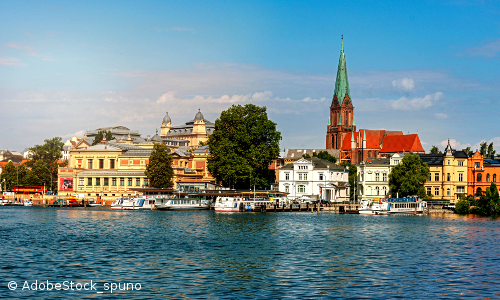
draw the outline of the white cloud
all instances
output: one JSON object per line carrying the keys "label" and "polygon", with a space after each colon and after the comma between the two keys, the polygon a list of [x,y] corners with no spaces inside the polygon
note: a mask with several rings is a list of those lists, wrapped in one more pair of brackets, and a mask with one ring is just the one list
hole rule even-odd
{"label": "white cloud", "polygon": [[84,136],[85,132],[85,130],[79,130],[79,131],[72,133],[71,133],[64,135],[60,136],[63,138],[63,143],[65,138],[73,138],[71,137],[76,136],[78,138],[82,138]]}
{"label": "white cloud", "polygon": [[33,56],[39,56],[36,52],[35,48],[25,45],[20,44],[15,42],[8,42],[6,45],[7,47],[15,49],[24,50],[30,55]]}
{"label": "white cloud", "polygon": [[24,66],[27,64],[21,63],[23,62],[19,59],[14,57],[0,57],[0,65],[15,66]]}
{"label": "white cloud", "polygon": [[[452,149],[461,150],[471,146],[469,143],[463,144],[454,139],[450,139],[449,142]],[[448,145],[448,140],[444,140],[440,142],[440,143],[442,150]]]}
{"label": "white cloud", "polygon": [[448,118],[448,115],[443,113],[435,113],[436,118],[439,119],[444,119]]}
{"label": "white cloud", "polygon": [[421,98],[417,97],[410,99],[406,97],[402,97],[397,100],[390,100],[392,108],[396,110],[420,110],[428,108],[438,101],[443,98],[443,92],[437,92],[435,93]]}
{"label": "white cloud", "polygon": [[475,56],[483,56],[487,58],[492,58],[496,56],[500,53],[500,39],[498,39],[494,41],[480,46],[472,47],[468,48],[468,51],[470,55]]}
{"label": "white cloud", "polygon": [[392,81],[392,86],[396,89],[401,90],[405,92],[409,92],[413,90],[415,86],[414,80],[410,78],[406,78],[406,77],[401,79],[395,80]]}

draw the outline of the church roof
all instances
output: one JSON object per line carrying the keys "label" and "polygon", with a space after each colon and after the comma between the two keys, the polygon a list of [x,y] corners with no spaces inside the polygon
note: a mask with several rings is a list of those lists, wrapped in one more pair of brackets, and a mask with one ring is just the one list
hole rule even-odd
{"label": "church roof", "polygon": [[[403,136],[403,132],[401,131],[372,130],[360,129],[359,132],[354,132],[354,140],[358,143],[357,148],[361,148],[362,144],[362,141],[366,140],[366,145],[365,149],[377,149],[377,150],[381,149],[381,145],[385,145],[385,141],[390,137],[399,136]],[[351,150],[352,132],[348,132],[345,137],[342,146],[343,151]],[[355,139],[359,136],[360,140]]]}
{"label": "church roof", "polygon": [[411,134],[407,135],[394,135],[385,137],[383,143],[383,147],[381,150],[382,153],[404,152],[426,152],[423,148],[419,139],[418,134]]}
{"label": "church roof", "polygon": [[334,95],[334,96],[337,95],[337,98],[340,106],[342,103],[344,99],[346,94],[348,94],[350,99],[350,92],[348,80],[344,50],[343,43],[343,39],[342,41],[340,55],[338,68],[335,86]]}

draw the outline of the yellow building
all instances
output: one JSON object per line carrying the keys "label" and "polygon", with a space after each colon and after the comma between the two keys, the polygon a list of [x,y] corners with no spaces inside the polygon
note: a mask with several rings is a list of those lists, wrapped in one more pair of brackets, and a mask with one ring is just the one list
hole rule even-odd
{"label": "yellow building", "polygon": [[424,185],[427,195],[436,200],[448,200],[452,203],[456,202],[461,194],[466,194],[468,181],[467,174],[467,163],[468,159],[467,154],[463,151],[457,151],[451,148],[449,142],[443,154],[421,154],[420,156],[422,161],[428,164],[430,172],[429,178]]}
{"label": "yellow building", "polygon": [[213,134],[215,124],[205,119],[204,118],[202,113],[199,110],[196,114],[194,119],[188,122],[183,125],[177,126],[172,126],[172,122],[170,117],[167,112],[162,122],[161,128],[160,137],[164,139],[180,139],[189,141],[190,145],[188,146],[192,149],[196,149],[200,144],[200,142],[206,142],[211,134]]}
{"label": "yellow building", "polygon": [[[88,198],[103,199],[108,204],[120,197],[135,195],[131,188],[148,187],[148,179],[144,174],[152,149],[140,147],[131,143],[123,143],[115,141],[104,141],[94,146],[72,149],[68,167],[58,169],[59,196],[67,196],[75,193]],[[192,152],[180,149],[172,149],[174,176],[173,180],[175,189],[177,181],[214,181],[206,167],[206,159],[209,154],[207,147],[201,147]]]}

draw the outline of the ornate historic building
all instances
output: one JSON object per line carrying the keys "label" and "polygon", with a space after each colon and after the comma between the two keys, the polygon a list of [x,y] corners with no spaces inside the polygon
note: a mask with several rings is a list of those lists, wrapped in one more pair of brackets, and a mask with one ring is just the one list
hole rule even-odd
{"label": "ornate historic building", "polygon": [[382,157],[389,157],[395,153],[405,153],[409,152],[422,154],[425,153],[417,134],[412,134],[404,135],[402,131],[370,130],[362,129],[357,132],[354,116],[354,108],[351,97],[347,73],[343,42],[342,42],[334,93],[329,115],[326,139],[326,149],[340,149],[340,161],[349,161],[354,164],[358,164],[360,162]]}
{"label": "ornate historic building", "polygon": [[200,110],[196,114],[194,119],[188,122],[183,125],[176,126],[172,126],[172,121],[170,117],[167,112],[162,122],[161,128],[160,137],[164,139],[179,139],[188,140],[190,143],[189,147],[192,149],[196,149],[200,144],[200,142],[206,142],[211,134],[213,134],[215,124],[205,119]]}

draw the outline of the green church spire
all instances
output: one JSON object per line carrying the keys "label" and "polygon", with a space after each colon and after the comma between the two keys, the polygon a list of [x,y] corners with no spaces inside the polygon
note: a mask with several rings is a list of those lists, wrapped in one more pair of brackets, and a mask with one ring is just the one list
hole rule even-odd
{"label": "green church spire", "polygon": [[341,115],[340,117],[339,115],[339,120],[338,125],[342,125]]}
{"label": "green church spire", "polygon": [[346,94],[348,94],[350,99],[350,92],[347,73],[346,66],[343,43],[343,37],[341,47],[339,62],[337,74],[335,86],[334,95],[336,94],[340,105],[342,105],[344,99]]}

